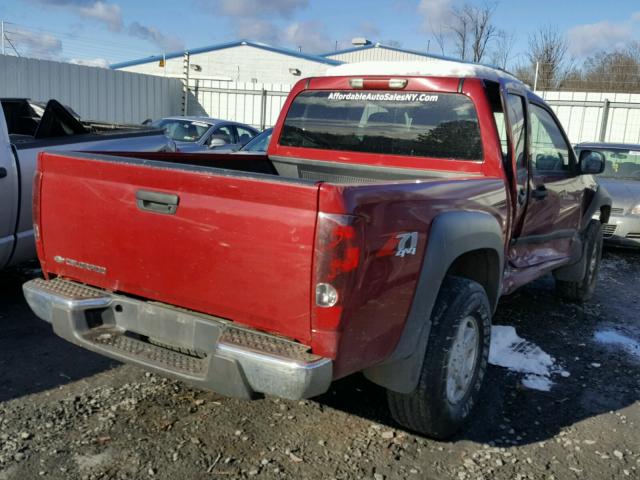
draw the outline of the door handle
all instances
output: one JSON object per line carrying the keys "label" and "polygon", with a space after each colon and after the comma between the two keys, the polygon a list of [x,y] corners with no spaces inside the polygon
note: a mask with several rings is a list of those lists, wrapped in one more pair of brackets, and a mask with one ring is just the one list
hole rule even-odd
{"label": "door handle", "polygon": [[548,195],[548,191],[544,185],[540,185],[534,189],[532,193],[532,197],[538,200],[545,199]]}
{"label": "door handle", "polygon": [[8,176],[8,172],[6,168],[2,167],[0,167],[0,179],[4,178]]}
{"label": "door handle", "polygon": [[174,215],[177,211],[179,200],[179,196],[175,194],[169,194],[160,192],[139,190],[136,193],[136,204],[140,210],[169,215]]}

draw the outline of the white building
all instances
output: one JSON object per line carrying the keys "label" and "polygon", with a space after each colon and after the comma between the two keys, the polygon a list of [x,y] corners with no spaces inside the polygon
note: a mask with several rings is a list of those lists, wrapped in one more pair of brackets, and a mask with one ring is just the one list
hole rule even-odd
{"label": "white building", "polygon": [[[227,81],[268,84],[293,84],[300,78],[323,75],[328,67],[338,65],[343,62],[321,56],[306,54],[293,50],[276,47],[245,40],[188,50],[190,64],[189,77]],[[185,65],[184,58],[186,53],[181,51],[111,65],[111,68],[144,74],[183,78]]]}
{"label": "white building", "polygon": [[[323,75],[327,68],[345,63],[353,63],[365,61],[404,61],[437,60],[439,57],[416,51],[387,46],[362,40],[364,44],[349,49],[331,52],[321,55],[306,54],[298,51],[245,40],[188,50],[190,64],[189,77],[233,82],[292,85],[300,78]],[[111,65],[111,69],[161,76],[184,78],[185,52],[181,51]]]}
{"label": "white building", "polygon": [[188,50],[188,69],[185,50],[111,65],[111,68],[135,73],[184,79],[188,71],[188,90],[183,95],[182,114],[203,115],[246,123],[261,128],[274,124],[292,86],[301,78],[325,75],[328,69],[347,63],[356,63],[368,61],[437,61],[442,58],[420,52],[371,43],[364,39],[353,39],[359,45],[345,50],[329,52],[323,55],[311,55],[297,51],[245,40]]}
{"label": "white building", "polygon": [[441,57],[423,52],[395,47],[388,46],[378,43],[371,43],[365,40],[362,40],[363,45],[359,45],[346,49],[328,53],[321,55],[325,58],[335,60],[346,63],[356,63],[368,61],[438,61]]}

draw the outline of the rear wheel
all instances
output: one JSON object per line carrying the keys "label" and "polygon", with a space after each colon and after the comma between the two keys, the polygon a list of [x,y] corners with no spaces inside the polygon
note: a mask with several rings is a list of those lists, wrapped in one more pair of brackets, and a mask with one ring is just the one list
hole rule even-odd
{"label": "rear wheel", "polygon": [[556,290],[560,296],[568,300],[578,302],[584,302],[589,300],[592,296],[595,290],[602,254],[603,235],[601,222],[597,220],[591,220],[585,232],[585,259],[586,265],[584,277],[578,281],[564,281],[556,279]]}
{"label": "rear wheel", "polygon": [[431,331],[418,385],[414,391],[408,394],[386,391],[392,417],[403,426],[434,438],[444,439],[450,437],[465,425],[474,406],[478,399],[488,360],[491,328],[491,311],[485,289],[477,282],[457,277],[446,277],[433,310]]}

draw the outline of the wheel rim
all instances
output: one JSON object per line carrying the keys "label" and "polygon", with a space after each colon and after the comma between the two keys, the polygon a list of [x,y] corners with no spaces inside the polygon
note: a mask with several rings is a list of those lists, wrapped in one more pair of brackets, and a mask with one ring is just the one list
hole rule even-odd
{"label": "wheel rim", "polygon": [[446,390],[448,401],[453,404],[459,403],[466,395],[471,385],[474,375],[478,358],[479,348],[479,329],[477,319],[472,316],[467,316],[460,324],[450,351],[447,370]]}

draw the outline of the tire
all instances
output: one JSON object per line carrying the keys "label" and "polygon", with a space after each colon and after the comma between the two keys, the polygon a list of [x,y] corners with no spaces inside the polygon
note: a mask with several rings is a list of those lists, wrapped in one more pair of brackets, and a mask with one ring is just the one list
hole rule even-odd
{"label": "tire", "polygon": [[584,277],[578,281],[565,281],[556,279],[556,292],[564,299],[575,302],[586,302],[591,298],[595,290],[602,255],[603,235],[601,222],[597,220],[591,220],[585,232],[585,251],[584,256],[586,264]]}
{"label": "tire", "polygon": [[[418,384],[415,390],[407,395],[387,390],[387,397],[391,415],[402,426],[436,439],[446,439],[453,435],[466,424],[473,409],[479,398],[488,360],[491,331],[491,309],[485,289],[477,282],[457,277],[445,277],[434,307],[430,334]],[[468,349],[458,349],[466,343],[460,340],[471,330],[475,330],[475,339],[466,345],[475,344],[475,354],[467,355]],[[469,378],[461,383],[455,382],[456,378]],[[456,361],[463,358],[467,363]],[[456,372],[467,374],[456,376]]]}

